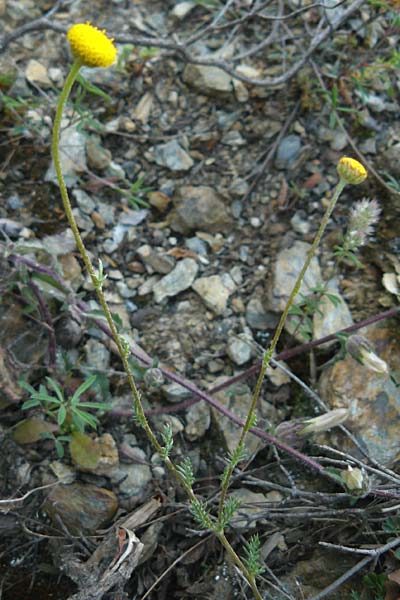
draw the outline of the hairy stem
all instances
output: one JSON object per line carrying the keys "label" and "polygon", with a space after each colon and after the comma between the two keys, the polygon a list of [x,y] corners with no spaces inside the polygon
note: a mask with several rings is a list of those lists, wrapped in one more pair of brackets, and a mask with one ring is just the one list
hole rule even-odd
{"label": "hairy stem", "polygon": [[[279,321],[276,331],[268,349],[264,354],[259,375],[249,411],[236,449],[243,448],[246,436],[248,432],[254,423],[255,415],[255,410],[261,391],[266,372],[276,347],[284,326],[291,307],[301,287],[302,281],[309,266],[324,232],[332,212],[337,202],[339,197],[345,186],[346,182],[340,179],[324,215],[305,262],[298,276]],[[224,506],[229,486],[230,479],[233,473],[236,464],[231,460],[224,475],[221,492],[218,514],[218,522],[222,522]]]}
{"label": "hairy stem", "polygon": [[[100,279],[92,264],[83,242],[73,214],[71,205],[62,172],[59,148],[59,143],[62,113],[76,78],[82,65],[80,61],[76,59],[70,70],[59,98],[54,122],[52,144],[52,152],[55,169],[65,212],[75,240],[77,247],[91,279],[99,301],[104,313],[114,341],[117,347],[132,392],[136,414],[138,421],[143,428],[149,440],[157,452],[162,456],[163,448],[154,434],[146,418],[141,401],[139,392],[129,364],[128,357],[130,353],[119,334],[111,313],[102,291]],[[207,515],[203,526],[215,532],[230,556],[232,561],[236,564],[247,580],[257,600],[263,600],[257,589],[254,578],[232,547],[223,532],[217,530],[213,519]],[[193,489],[171,461],[169,457],[165,457],[165,464],[185,490],[192,504],[198,502]]]}

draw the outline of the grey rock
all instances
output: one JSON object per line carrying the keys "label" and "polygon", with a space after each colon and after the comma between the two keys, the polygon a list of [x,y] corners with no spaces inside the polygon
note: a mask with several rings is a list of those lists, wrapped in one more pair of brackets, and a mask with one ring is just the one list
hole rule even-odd
{"label": "grey rock", "polygon": [[[238,417],[244,420],[246,419],[251,403],[252,397],[252,390],[246,384],[238,383],[214,394],[215,398]],[[240,439],[241,429],[235,424],[223,416],[215,408],[211,408],[215,422],[222,436],[226,448],[230,453],[235,449]],[[255,436],[248,436],[246,439],[246,449],[249,456],[256,452],[262,447],[263,443],[260,439]],[[228,378],[220,377],[215,380],[215,385],[219,385]],[[256,408],[256,414],[260,417],[259,408]]]}
{"label": "grey rock", "polygon": [[246,141],[242,136],[239,131],[233,130],[232,130],[224,134],[221,140],[221,143],[228,146],[241,146],[246,145]]}
{"label": "grey rock", "polygon": [[265,310],[261,301],[258,297],[253,297],[248,303],[246,307],[246,321],[249,326],[253,329],[260,330],[265,330],[271,326],[271,320],[269,314]]}
{"label": "grey rock", "polygon": [[[369,457],[390,468],[398,459],[398,433],[400,425],[400,388],[396,387],[388,375],[380,375],[359,364],[348,353],[345,358],[337,361],[331,366],[324,370],[319,381],[319,391],[323,400],[332,408],[350,408],[350,416],[345,424],[366,449]],[[400,371],[400,339],[398,327],[395,321],[382,321],[363,329],[362,333],[368,340],[379,357],[386,362],[392,371]],[[336,428],[321,436],[317,440],[347,452],[354,453],[354,444]]]}
{"label": "grey rock", "polygon": [[300,152],[301,146],[301,140],[299,136],[293,134],[287,136],[283,138],[278,147],[277,153],[275,161],[275,166],[279,169],[286,169],[291,167],[298,157]]}
{"label": "grey rock", "polygon": [[226,273],[222,275],[215,275],[208,277],[203,277],[196,280],[192,287],[200,296],[208,308],[218,315],[222,315],[225,311],[227,307],[227,303],[230,295],[235,291],[236,287],[230,275]]}
{"label": "grey rock", "polygon": [[186,417],[186,423],[185,432],[186,436],[190,441],[194,441],[203,437],[209,428],[211,419],[210,406],[204,402],[199,402],[187,410]]}
{"label": "grey rock", "polygon": [[86,145],[87,157],[89,165],[94,169],[103,170],[109,167],[111,163],[112,159],[112,155],[110,151],[102,146],[101,140],[99,136],[89,136],[86,141]]}
{"label": "grey rock", "polygon": [[264,494],[252,491],[245,488],[240,488],[232,493],[233,497],[240,501],[240,505],[234,514],[231,522],[231,526],[237,529],[248,528],[254,529],[257,525],[258,520],[257,515],[261,513],[265,515],[267,506],[266,505],[266,499]]}
{"label": "grey rock", "polygon": [[[297,241],[289,248],[285,248],[278,253],[274,269],[274,278],[272,290],[271,305],[272,309],[279,312],[285,308],[286,302],[292,290],[298,275],[303,266],[311,246],[303,241]],[[322,277],[318,259],[313,257],[302,283],[299,294],[307,295],[313,288],[322,283]]]}
{"label": "grey rock", "polygon": [[241,197],[245,195],[248,191],[249,189],[249,184],[243,178],[237,177],[239,178],[234,179],[230,187],[230,192],[235,196]]}
{"label": "grey rock", "polygon": [[174,202],[175,208],[170,215],[170,225],[173,230],[186,235],[192,231],[198,230],[213,233],[221,231],[225,231],[231,227],[232,223],[232,218],[230,216],[221,196],[212,188],[204,186],[195,187],[191,186],[183,186],[177,192],[174,197]]}
{"label": "grey rock", "polygon": [[[77,183],[80,173],[86,170],[86,153],[85,144],[86,140],[84,134],[78,130],[76,125],[72,125],[61,130],[59,146],[64,179],[67,186],[71,187]],[[57,180],[53,161],[45,174],[45,181],[57,183]],[[65,127],[65,122],[62,126]]]}
{"label": "grey rock", "polygon": [[124,280],[125,281],[117,281],[116,285],[118,292],[122,298],[127,299],[133,298],[133,297],[137,295],[137,293],[136,289],[132,288],[128,285],[128,282]]}
{"label": "grey rock", "polygon": [[206,242],[196,237],[192,237],[185,240],[185,246],[190,250],[201,256],[206,257],[208,253],[208,248]]}
{"label": "grey rock", "polygon": [[240,366],[244,364],[250,360],[252,353],[252,347],[248,339],[242,336],[233,336],[228,339],[227,349],[227,353],[229,357],[236,365]]}
{"label": "grey rock", "polygon": [[26,68],[25,73],[26,79],[31,83],[35,85],[44,89],[52,88],[52,83],[48,75],[46,67],[41,63],[34,59],[30,59]]}
{"label": "grey rock", "polygon": [[110,359],[110,355],[109,351],[104,344],[97,340],[92,338],[90,338],[86,343],[84,348],[86,355],[86,361],[88,365],[92,368],[100,370],[108,368]]}
{"label": "grey rock", "polygon": [[96,205],[92,198],[83,190],[77,189],[73,190],[72,194],[76,201],[80,210],[85,214],[90,215],[95,209]]}
{"label": "grey rock", "polygon": [[156,272],[162,274],[166,274],[170,272],[175,265],[175,259],[171,256],[170,256],[156,252],[150,245],[146,244],[138,248],[137,252],[145,265],[149,272]]}
{"label": "grey rock", "polygon": [[191,397],[191,392],[182,386],[177,383],[173,383],[166,385],[162,386],[162,389],[166,398],[168,402],[173,403],[178,403],[183,401]]}
{"label": "grey rock", "polygon": [[306,235],[309,233],[311,226],[310,220],[304,212],[305,211],[297,211],[293,216],[290,221],[291,226],[294,231],[302,235]]}
{"label": "grey rock", "polygon": [[158,303],[162,302],[165,298],[174,296],[187,289],[191,286],[195,279],[199,268],[197,263],[194,259],[186,258],[177,263],[175,268],[154,285],[153,289],[155,300]]}
{"label": "grey rock", "polygon": [[179,20],[183,20],[193,9],[197,4],[198,3],[188,0],[187,0],[177,3],[173,9],[172,9],[170,13],[171,15]]}
{"label": "grey rock", "polygon": [[79,229],[80,229],[86,232],[90,232],[94,227],[94,224],[91,218],[82,212],[77,208],[73,208],[72,211]]}
{"label": "grey rock", "polygon": [[343,131],[338,131],[337,133],[336,131],[333,139],[330,144],[330,145],[333,150],[340,151],[345,149],[348,143],[348,139],[346,133],[342,132]]}
{"label": "grey rock", "polygon": [[155,161],[158,165],[166,167],[173,171],[187,171],[193,166],[194,162],[187,152],[180,146],[176,140],[171,141],[155,147],[154,158]]}
{"label": "grey rock", "polygon": [[[133,463],[135,464],[124,464],[120,465],[119,469],[114,471],[112,479],[116,481],[120,480],[119,487],[121,493],[127,495],[129,499],[139,501],[143,498],[147,488],[151,481],[152,477],[152,472],[150,467],[146,464]],[[135,448],[136,453],[139,460],[146,462],[147,458],[144,452],[138,448]]]}
{"label": "grey rock", "polygon": [[353,324],[351,313],[345,301],[341,295],[338,288],[338,284],[336,280],[331,280],[327,285],[326,293],[333,294],[336,298],[335,305],[327,296],[323,296],[316,312],[313,317],[313,339],[318,339],[336,332]]}
{"label": "grey rock", "polygon": [[151,422],[154,430],[157,431],[163,431],[166,426],[170,427],[172,432],[173,437],[180,433],[184,430],[184,426],[181,420],[177,417],[173,415],[163,414],[165,415],[154,415],[150,417]]}
{"label": "grey rock", "polygon": [[183,78],[186,83],[206,95],[224,97],[228,97],[232,94],[233,88],[231,76],[218,67],[187,64],[183,74]]}

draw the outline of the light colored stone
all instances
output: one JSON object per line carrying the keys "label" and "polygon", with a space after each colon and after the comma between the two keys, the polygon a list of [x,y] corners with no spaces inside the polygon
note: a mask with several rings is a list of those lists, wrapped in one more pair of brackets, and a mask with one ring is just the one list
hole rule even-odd
{"label": "light colored stone", "polygon": [[166,143],[156,146],[154,153],[154,159],[157,164],[173,171],[188,171],[194,164],[194,162],[187,152],[182,148],[176,140],[172,140]]}
{"label": "light colored stone", "polygon": [[41,63],[34,59],[30,59],[26,68],[25,73],[26,78],[29,82],[42,88],[47,89],[52,87],[52,83],[48,75],[46,67]]}
{"label": "light colored stone", "polygon": [[229,297],[235,291],[236,287],[230,275],[226,273],[222,275],[215,275],[208,277],[203,277],[196,280],[192,287],[200,296],[208,308],[218,315],[222,315],[226,310]]}
{"label": "light colored stone", "polygon": [[249,529],[254,529],[260,521],[256,518],[259,513],[264,514],[264,518],[266,518],[267,503],[264,494],[251,491],[246,488],[241,488],[232,492],[232,496],[240,501],[240,505],[234,515],[230,524],[233,528],[240,529],[244,528]]}
{"label": "light colored stone", "polygon": [[86,145],[87,157],[89,165],[94,169],[103,170],[109,167],[111,163],[112,159],[112,155],[110,151],[102,146],[100,136],[89,136],[86,141]]}
{"label": "light colored stone", "polygon": [[207,95],[225,97],[232,95],[233,87],[231,76],[218,67],[187,64],[183,74],[183,78],[186,83],[196,89],[200,92]]}
{"label": "light colored stone", "polygon": [[[322,373],[319,383],[321,397],[331,409],[342,408],[350,408],[350,416],[345,424],[366,449],[370,457],[389,468],[399,457],[400,392],[388,375],[380,375],[369,370],[347,354],[345,358],[336,362]],[[400,337],[397,322],[382,321],[362,330],[362,334],[368,339],[377,355],[387,363],[392,371],[400,371]],[[345,452],[354,453],[354,444],[336,428],[321,437],[322,441]]]}
{"label": "light colored stone", "polygon": [[229,357],[236,365],[240,366],[244,364],[249,361],[252,355],[252,350],[251,341],[244,336],[233,336],[228,339],[227,349],[227,353]]}
{"label": "light colored stone", "polygon": [[[214,394],[215,398],[225,407],[235,414],[238,417],[245,421],[251,404],[252,396],[252,391],[246,384],[238,383]],[[239,441],[241,432],[241,428],[224,416],[214,408],[211,408],[215,422],[224,440],[227,452],[233,452]],[[253,435],[249,435],[246,439],[246,446],[247,458],[255,453],[262,447],[263,443],[260,439]],[[219,385],[227,379],[226,377],[216,378],[215,385]],[[257,415],[260,416],[258,408],[256,408]]]}
{"label": "light colored stone", "polygon": [[[273,310],[280,312],[284,309],[288,298],[307,257],[307,254],[311,247],[309,244],[301,241],[296,241],[290,248],[286,248],[280,251],[277,257],[274,268],[274,278],[272,291],[271,304]],[[299,300],[300,295],[306,295],[310,293],[312,289],[322,283],[322,277],[318,259],[313,257],[303,280],[299,293],[296,297]]]}
{"label": "light colored stone", "polygon": [[212,188],[205,186],[184,186],[178,189],[173,199],[175,208],[169,215],[169,221],[172,229],[185,235],[193,231],[199,231],[213,233],[229,230],[232,224],[232,219],[224,202],[222,197]]}
{"label": "light colored stone", "polygon": [[203,437],[210,427],[210,406],[204,402],[199,402],[187,409],[186,418],[186,423],[185,432],[186,436],[190,441],[194,441]]}
{"label": "light colored stone", "polygon": [[[86,139],[83,133],[79,131],[76,125],[69,126],[65,127],[65,122],[63,122],[60,137],[59,147],[64,179],[67,186],[71,187],[77,183],[80,173],[86,170]],[[50,181],[57,184],[57,180],[53,161],[45,175],[45,181]]]}
{"label": "light colored stone", "polygon": [[199,268],[197,263],[194,259],[186,258],[177,263],[174,269],[153,286],[153,290],[155,301],[158,303],[162,302],[165,298],[176,295],[190,287],[195,279]]}
{"label": "light colored stone", "polygon": [[326,294],[322,296],[321,300],[318,306],[318,310],[313,314],[313,339],[318,339],[336,332],[353,324],[351,313],[345,301],[339,292],[338,285],[336,280],[332,280],[327,284],[326,293],[336,297],[336,303],[332,302]]}
{"label": "light colored stone", "polygon": [[150,92],[146,92],[141,99],[132,114],[133,118],[138,120],[144,125],[146,124],[149,118],[152,108],[154,100],[154,95]]}

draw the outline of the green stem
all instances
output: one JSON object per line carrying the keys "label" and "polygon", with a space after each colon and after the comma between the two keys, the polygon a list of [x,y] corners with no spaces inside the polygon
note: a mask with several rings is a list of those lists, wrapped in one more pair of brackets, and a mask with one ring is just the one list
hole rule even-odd
{"label": "green stem", "polygon": [[97,275],[86,250],[73,214],[71,205],[62,172],[59,148],[59,142],[62,114],[75,80],[82,65],[80,61],[76,60],[73,64],[65,82],[64,86],[60,95],[54,122],[52,144],[52,152],[54,164],[64,208],[68,221],[74,236],[77,247],[92,281],[94,287],[122,361],[133,396],[139,419],[148,437],[158,452],[162,451],[162,448],[150,427],[145,416],[138,389],[130,368],[127,355],[115,324],[98,280]]}
{"label": "green stem", "polygon": [[230,556],[231,560],[237,565],[245,577],[247,581],[250,586],[254,596],[258,600],[263,600],[263,599],[258,590],[254,576],[250,572],[240,558],[236,553],[229,542],[225,536],[223,532],[216,533],[221,543],[225,548]]}
{"label": "green stem", "polygon": [[[244,447],[245,438],[254,421],[255,408],[257,404],[261,391],[266,372],[276,347],[284,326],[291,307],[300,289],[303,279],[317,248],[333,210],[346,184],[344,180],[340,179],[323,217],[320,226],[309,251],[305,262],[298,276],[287,302],[270,345],[264,355],[261,368],[246,421],[241,433],[237,448]],[[236,465],[231,461],[224,477],[221,492],[218,515],[218,522],[221,523],[223,516],[223,510],[229,486],[230,479]]]}
{"label": "green stem", "polygon": [[[128,354],[119,334],[101,288],[101,284],[84,245],[72,211],[71,205],[62,172],[59,148],[59,142],[62,113],[82,64],[77,60],[73,64],[62,89],[56,111],[53,130],[52,147],[52,152],[55,169],[65,212],[80,254],[90,276],[98,298],[119,353],[133,396],[138,418],[149,440],[157,452],[162,455],[163,448],[155,436],[146,419],[141,401],[139,392],[128,361]],[[234,550],[225,536],[223,532],[217,530],[215,523],[211,517],[207,517],[206,527],[215,532],[230,556],[232,561],[238,566],[247,580],[257,600],[263,600],[258,591],[254,578]],[[168,468],[186,491],[192,504],[197,500],[192,488],[181,475],[168,456],[165,461]]]}

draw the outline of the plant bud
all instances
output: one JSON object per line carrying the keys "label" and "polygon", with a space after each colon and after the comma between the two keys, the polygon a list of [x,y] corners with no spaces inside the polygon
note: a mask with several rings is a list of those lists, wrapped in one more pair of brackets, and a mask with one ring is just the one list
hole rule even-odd
{"label": "plant bud", "polygon": [[376,373],[387,375],[389,372],[389,368],[386,362],[376,355],[367,339],[359,335],[353,335],[347,340],[346,347],[347,350],[350,355],[361,364]]}
{"label": "plant bud", "polygon": [[365,473],[361,469],[348,466],[348,470],[341,473],[341,477],[343,480],[347,488],[351,492],[357,492],[361,491],[366,488],[366,485],[368,481]]}
{"label": "plant bud", "polygon": [[349,414],[348,409],[344,408],[338,408],[340,409],[335,409],[328,412],[319,416],[303,421],[306,426],[301,430],[301,435],[308,435],[313,433],[317,433],[321,432],[326,431],[344,422],[348,418]]}
{"label": "plant bud", "polygon": [[348,409],[341,408],[332,410],[322,415],[308,419],[294,419],[280,423],[276,428],[275,435],[289,444],[293,447],[300,448],[304,445],[306,436],[316,433],[328,430],[335,426],[339,425],[347,419],[349,415]]}

